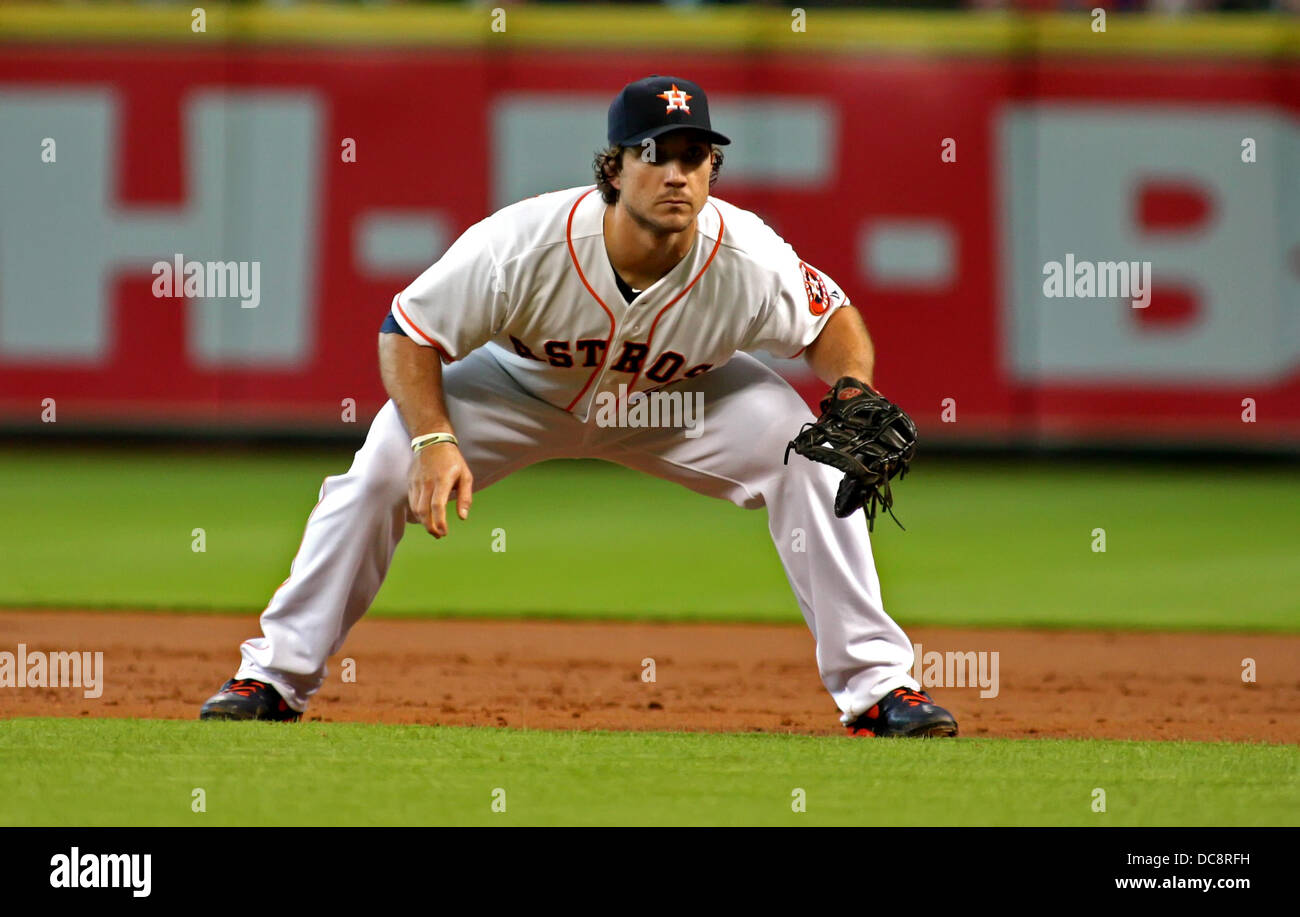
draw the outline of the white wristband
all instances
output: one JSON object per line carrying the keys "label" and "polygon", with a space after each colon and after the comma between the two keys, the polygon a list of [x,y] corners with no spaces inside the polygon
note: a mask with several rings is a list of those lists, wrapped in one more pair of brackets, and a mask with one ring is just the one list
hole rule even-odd
{"label": "white wristband", "polygon": [[413,438],[411,442],[411,447],[414,452],[418,452],[425,447],[434,444],[447,442],[458,446],[458,440],[453,434],[440,432],[428,434]]}

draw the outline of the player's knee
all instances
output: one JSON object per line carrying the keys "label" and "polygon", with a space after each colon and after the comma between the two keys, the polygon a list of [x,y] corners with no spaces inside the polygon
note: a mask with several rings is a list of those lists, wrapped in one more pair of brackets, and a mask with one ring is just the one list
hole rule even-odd
{"label": "player's knee", "polygon": [[383,461],[376,461],[363,480],[363,485],[368,497],[387,503],[400,501],[405,498],[408,489],[409,451],[405,451],[393,456],[385,456]]}
{"label": "player's knee", "polygon": [[392,503],[404,499],[408,488],[408,476],[411,458],[411,452],[404,441],[391,445],[385,444],[379,448],[365,450],[359,454],[352,470],[357,486],[361,489],[363,498],[369,501]]}
{"label": "player's knee", "polygon": [[404,498],[407,491],[407,481],[412,455],[404,428],[397,416],[395,408],[390,401],[375,418],[366,442],[355,458],[349,473],[365,499],[383,502],[395,502]]}
{"label": "player's knee", "polygon": [[785,452],[789,441],[798,432],[801,421],[797,423],[780,446],[775,471],[767,480],[766,490],[768,499],[785,499],[797,495],[813,500],[827,500],[827,495],[834,492],[838,473],[829,467],[810,460],[792,450]]}
{"label": "player's knee", "polygon": [[816,419],[814,412],[797,392],[779,378],[766,386],[767,406],[766,413],[774,436],[783,440],[782,446],[796,435],[803,425]]}
{"label": "player's knee", "polygon": [[814,419],[804,402],[798,396],[792,394],[792,399],[781,402],[773,412],[771,422],[764,431],[763,444],[765,454],[769,456],[775,466],[787,472],[792,468],[801,469],[803,464],[812,465],[816,463],[797,463],[795,459],[802,459],[794,451],[788,449],[789,445],[806,423]]}

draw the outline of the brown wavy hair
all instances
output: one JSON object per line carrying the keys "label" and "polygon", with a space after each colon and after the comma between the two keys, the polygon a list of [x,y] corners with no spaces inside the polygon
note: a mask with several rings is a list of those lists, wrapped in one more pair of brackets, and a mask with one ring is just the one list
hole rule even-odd
{"label": "brown wavy hair", "polygon": [[[620,191],[612,185],[611,179],[621,174],[624,150],[631,150],[636,154],[636,147],[609,146],[596,153],[593,162],[595,182],[606,204],[615,204],[619,199]],[[709,184],[711,189],[717,180],[724,160],[723,151],[712,145],[712,163]]]}

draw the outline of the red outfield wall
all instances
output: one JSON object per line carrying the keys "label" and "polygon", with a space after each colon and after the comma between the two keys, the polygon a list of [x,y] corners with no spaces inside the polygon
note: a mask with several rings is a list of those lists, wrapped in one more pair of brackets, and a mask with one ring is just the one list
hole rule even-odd
{"label": "red outfield wall", "polygon": [[[1177,440],[1300,445],[1300,64],[1255,60],[1025,59],[703,53],[437,50],[91,47],[6,46],[0,73],[0,423],[37,424],[50,397],[64,426],[203,424],[337,429],[350,397],[361,424],[381,401],[374,335],[393,295],[464,228],[513,198],[589,181],[591,154],[602,141],[604,104],[624,82],[652,72],[684,74],[709,89],[715,125],[734,138],[716,195],[761,213],[801,254],[846,287],[866,316],[879,350],[878,384],[913,413],[927,438]],[[261,301],[251,310],[231,298],[198,302],[152,296],[150,265],[182,253],[187,259],[259,261]],[[1042,266],[1071,254],[1080,259],[1151,261],[1154,293],[1144,310],[1119,299],[1049,299],[1042,294]],[[943,161],[944,139],[955,141],[955,161]],[[791,376],[810,397],[822,387]]]}

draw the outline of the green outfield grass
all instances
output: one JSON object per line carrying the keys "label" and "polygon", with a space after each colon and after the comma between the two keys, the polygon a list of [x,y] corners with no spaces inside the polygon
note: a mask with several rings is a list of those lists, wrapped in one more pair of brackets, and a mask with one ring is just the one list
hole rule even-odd
{"label": "green outfield grass", "polygon": [[[898,512],[908,531],[882,519],[874,540],[888,610],[903,624],[1299,630],[1300,484],[1294,471],[1151,465],[922,461],[897,489]],[[375,608],[379,614],[450,615],[526,615],[797,622],[801,620],[766,530],[766,512],[744,510],[611,465],[557,461],[526,470],[479,494],[469,523],[452,520],[453,535],[439,542],[411,526]],[[0,451],[0,605],[258,610],[285,576],[322,478],[347,468],[350,449],[264,454],[127,452],[66,449]],[[206,552],[192,552],[192,530],[205,530]],[[1106,553],[1092,551],[1095,528],[1106,530]],[[505,530],[506,552],[492,551],[495,529]]]}
{"label": "green outfield grass", "polygon": [[[253,724],[142,720],[13,719],[0,727],[0,825],[555,825],[559,824],[736,825],[1293,825],[1300,821],[1300,752],[1286,746],[1155,742],[965,739],[924,742],[766,735],[541,732],[506,729],[335,724]],[[204,790],[206,813],[191,811],[195,788]],[[1096,788],[1105,790],[1105,813],[1092,811]],[[505,813],[491,810],[497,789],[504,790]],[[792,811],[797,789],[804,790],[805,812]]]}

